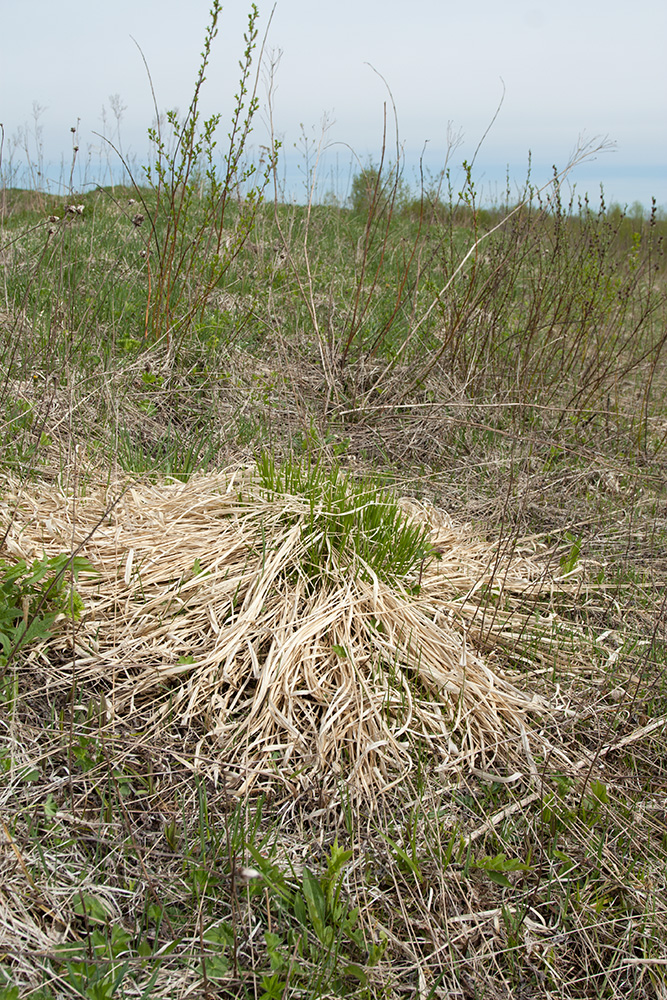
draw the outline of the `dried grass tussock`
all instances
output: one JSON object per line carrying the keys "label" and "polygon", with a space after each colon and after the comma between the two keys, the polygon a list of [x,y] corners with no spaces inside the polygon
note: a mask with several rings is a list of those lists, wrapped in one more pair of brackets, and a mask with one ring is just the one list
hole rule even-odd
{"label": "dried grass tussock", "polygon": [[[246,469],[155,485],[130,485],[124,488],[89,488],[74,499],[49,486],[31,485],[13,493],[17,511],[5,544],[13,554],[27,559],[70,551],[79,544],[99,575],[81,575],[76,588],[86,607],[80,620],[65,627],[57,642],[64,655],[42,672],[49,685],[96,684],[110,721],[126,714],[144,731],[176,724],[201,730],[209,748],[215,747],[236,791],[265,786],[279,778],[294,790],[344,777],[355,790],[379,793],[413,766],[416,744],[433,767],[495,769],[500,775],[518,753],[531,771],[526,728],[530,713],[544,710],[547,704],[511,683],[506,647],[512,645],[516,663],[523,645],[534,659],[548,648],[552,660],[559,655],[536,616],[513,614],[512,605],[549,585],[536,552],[506,558],[440,512],[414,501],[402,503],[401,523],[416,532],[418,558],[409,565],[372,567],[362,547],[363,514],[392,504],[376,491],[344,514],[328,508],[325,500],[267,488],[252,469]],[[480,611],[481,590],[496,594],[496,611]],[[403,529],[395,520],[397,564]],[[351,530],[340,535],[341,517]],[[4,502],[13,504],[8,486]]]}

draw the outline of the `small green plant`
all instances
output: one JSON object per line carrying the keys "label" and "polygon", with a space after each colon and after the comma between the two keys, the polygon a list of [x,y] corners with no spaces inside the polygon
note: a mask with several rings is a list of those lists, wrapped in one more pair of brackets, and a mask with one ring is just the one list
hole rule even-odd
{"label": "small green plant", "polygon": [[325,870],[320,876],[306,867],[296,881],[288,880],[278,866],[271,864],[254,848],[249,849],[265,880],[286,913],[297,922],[298,928],[290,930],[287,943],[280,934],[265,932],[265,938],[273,974],[262,982],[266,998],[273,998],[286,983],[285,975],[289,965],[286,943],[291,945],[293,953],[301,959],[304,967],[291,970],[293,977],[303,979],[309,977],[307,963],[314,963],[318,970],[317,979],[320,984],[334,982],[340,984],[350,978],[365,985],[366,973],[358,961],[359,955],[366,954],[366,965],[371,966],[380,961],[384,950],[383,944],[369,946],[359,926],[359,908],[350,906],[343,892],[345,871],[353,853],[350,849],[341,848],[336,838],[331,847]]}
{"label": "small green plant", "polygon": [[88,560],[83,557],[64,555],[53,557],[45,557],[30,564],[21,559],[13,565],[0,560],[0,670],[4,671],[11,657],[22,647],[34,641],[47,639],[56,620],[62,615],[79,616],[83,607],[82,602],[69,580],[75,580],[80,572],[95,572]]}
{"label": "small green plant", "polygon": [[530,871],[530,865],[517,859],[507,858],[504,852],[501,852],[494,856],[485,856],[480,859],[475,860],[470,867],[485,871],[491,881],[500,886],[509,888],[512,884],[505,873],[521,871]]}
{"label": "small green plant", "polygon": [[64,944],[57,948],[59,962],[61,962],[65,981],[80,995],[90,1000],[110,1000],[117,992],[129,968],[129,963],[124,959],[128,954],[131,937],[128,932],[117,925],[102,929],[92,926],[93,921],[88,913],[85,918],[88,922],[86,947],[82,948],[80,944]]}
{"label": "small green plant", "polygon": [[570,545],[570,549],[560,559],[560,566],[564,574],[568,574],[574,570],[578,563],[580,555],[582,541],[581,537],[577,537],[568,531],[565,536]]}
{"label": "small green plant", "polygon": [[340,849],[337,839],[332,846],[326,870],[320,880],[307,868],[303,871],[301,893],[295,897],[295,911],[302,924],[311,926],[320,942],[328,951],[332,948],[337,935],[343,933],[355,940],[354,930],[358,916],[357,909],[350,910],[341,898],[343,870],[352,856],[352,851]]}
{"label": "small green plant", "polygon": [[216,980],[223,979],[228,973],[230,965],[226,952],[234,948],[235,938],[233,927],[227,923],[223,922],[211,926],[204,932],[203,938],[208,950],[211,954],[205,958],[206,974],[209,979]]}

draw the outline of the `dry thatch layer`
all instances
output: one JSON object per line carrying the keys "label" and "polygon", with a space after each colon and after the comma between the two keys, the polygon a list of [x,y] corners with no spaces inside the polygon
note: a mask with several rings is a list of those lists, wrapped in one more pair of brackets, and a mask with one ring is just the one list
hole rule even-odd
{"label": "dry thatch layer", "polygon": [[[517,612],[517,596],[537,595],[545,586],[543,567],[534,552],[507,558],[438,511],[409,500],[402,503],[407,517],[427,522],[440,558],[417,567],[405,577],[387,582],[359,561],[346,564],[333,549],[319,577],[304,570],[305,532],[313,507],[303,496],[267,494],[250,469],[158,485],[129,485],[124,490],[101,487],[67,497],[52,486],[23,488],[6,544],[12,554],[30,559],[70,551],[78,544],[100,575],[80,577],[77,589],[85,604],[83,618],[59,636],[66,666],[49,668],[50,684],[71,684],[73,670],[79,682],[102,682],[108,720],[129,714],[140,728],[171,725],[199,727],[240,790],[279,779],[294,788],[344,777],[357,792],[378,793],[415,765],[415,746],[428,767],[500,770],[516,752],[527,753],[526,717],[545,706],[509,681],[504,648],[529,649],[531,662],[558,657],[551,627],[530,612]],[[486,612],[480,611],[479,592],[485,587]],[[4,490],[8,512],[12,490]]]}

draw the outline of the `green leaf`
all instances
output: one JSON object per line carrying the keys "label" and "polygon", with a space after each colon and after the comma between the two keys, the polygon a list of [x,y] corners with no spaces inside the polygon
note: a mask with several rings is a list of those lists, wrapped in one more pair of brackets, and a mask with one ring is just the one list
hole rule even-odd
{"label": "green leaf", "polygon": [[381,835],[393,849],[400,865],[401,861],[404,866],[408,868],[420,882],[422,878],[421,868],[417,860],[410,856],[408,853],[386,834]]}
{"label": "green leaf", "polygon": [[153,949],[149,941],[143,939],[138,942],[137,947],[137,954],[142,957],[149,957],[152,953]]}
{"label": "green leaf", "polygon": [[343,975],[353,976],[359,980],[362,985],[367,986],[368,978],[362,967],[354,963],[350,963],[343,968]]}
{"label": "green leaf", "polygon": [[597,779],[592,779],[590,786],[593,797],[605,805],[609,804],[609,799],[606,787],[604,783]]}
{"label": "green leaf", "polygon": [[285,980],[281,978],[276,971],[272,976],[262,976],[261,985],[264,991],[260,996],[260,1000],[280,1000],[284,997],[287,984]]}
{"label": "green leaf", "polygon": [[321,941],[325,943],[326,908],[325,897],[320,883],[314,875],[306,868],[303,873],[302,886],[304,895],[308,909],[308,914],[314,930]]}
{"label": "green leaf", "polygon": [[574,536],[571,532],[567,532],[566,535],[567,540],[572,542],[571,548],[567,554],[561,557],[560,562],[560,566],[564,573],[569,573],[575,568],[578,562],[580,554],[582,541],[581,537]]}
{"label": "green leaf", "polygon": [[326,887],[326,899],[331,907],[336,887],[336,883],[340,881],[341,873],[354,853],[351,849],[341,849],[336,838],[331,848],[327,866],[327,870],[323,881]]}
{"label": "green leaf", "polygon": [[512,885],[507,876],[500,872],[491,870],[487,872],[489,879],[496,884],[505,887],[511,887]]}
{"label": "green leaf", "polygon": [[234,931],[230,924],[224,922],[208,928],[204,933],[203,937],[206,942],[213,945],[221,945],[222,947],[233,946],[234,942]]}
{"label": "green leaf", "polygon": [[577,862],[559,849],[554,849],[553,854],[554,858],[558,859],[561,863],[558,873],[559,877],[564,877],[574,869],[577,867]]}
{"label": "green leaf", "polygon": [[308,916],[305,903],[301,894],[297,893],[294,899],[294,911],[296,919],[302,926],[307,927],[307,920]]}
{"label": "green leaf", "polygon": [[35,768],[27,768],[26,770],[20,773],[19,780],[22,782],[33,782],[39,780],[40,776],[40,771]]}
{"label": "green leaf", "polygon": [[205,958],[207,976],[212,980],[225,978],[229,970],[229,962],[225,956],[215,956]]}
{"label": "green leaf", "polygon": [[73,902],[73,908],[75,913],[81,916],[85,916],[90,921],[100,923],[105,923],[111,915],[111,913],[106,904],[98,897],[89,893],[78,893]]}
{"label": "green leaf", "polygon": [[278,935],[268,931],[266,931],[264,935],[270,962],[271,968],[273,972],[279,972],[288,965],[286,958],[280,953],[279,949],[283,944],[282,938]]}
{"label": "green leaf", "polygon": [[486,856],[474,863],[475,867],[488,871],[498,871],[502,872],[509,871],[525,871],[530,869],[529,865],[517,859],[509,859],[502,852],[495,856]]}
{"label": "green leaf", "polygon": [[52,819],[56,815],[58,808],[54,795],[49,793],[44,803],[44,811],[46,819]]}

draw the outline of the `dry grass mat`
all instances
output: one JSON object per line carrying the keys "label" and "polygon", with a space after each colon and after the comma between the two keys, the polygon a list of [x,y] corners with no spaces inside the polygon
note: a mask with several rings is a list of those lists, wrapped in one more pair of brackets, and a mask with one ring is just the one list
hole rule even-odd
{"label": "dry grass mat", "polygon": [[[530,715],[547,707],[517,685],[518,649],[530,650],[523,659],[558,658],[559,651],[536,615],[512,612],[512,605],[551,586],[536,552],[516,553],[507,559],[442,512],[413,501],[401,501],[400,521],[390,497],[353,492],[345,513],[325,495],[301,495],[266,488],[253,468],[193,477],[187,482],[128,485],[118,503],[82,547],[97,574],[80,577],[76,588],[86,608],[76,625],[65,623],[57,641],[61,659],[49,652],[48,685],[93,684],[104,691],[102,703],[109,722],[126,715],[138,729],[194,727],[223,762],[238,790],[266,786],[278,778],[294,790],[345,779],[354,791],[376,795],[419,763],[446,771],[462,767],[504,774],[519,754],[527,771],[531,771],[526,733]],[[121,490],[104,486],[67,497],[52,485],[29,485],[13,495],[10,483],[5,489],[5,513],[19,501],[6,544],[12,554],[28,559],[70,551],[84,540]],[[385,508],[399,553],[405,524],[416,546],[412,565],[375,569],[367,554],[379,548]],[[493,615],[488,615],[488,592],[500,597]],[[479,593],[486,589],[487,610],[480,616]],[[46,649],[32,660],[47,665]]]}

